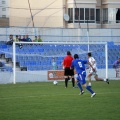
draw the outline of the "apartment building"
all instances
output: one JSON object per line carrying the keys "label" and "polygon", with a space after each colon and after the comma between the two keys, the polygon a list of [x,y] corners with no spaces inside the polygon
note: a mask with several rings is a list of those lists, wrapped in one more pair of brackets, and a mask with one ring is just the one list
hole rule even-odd
{"label": "apartment building", "polygon": [[[85,27],[94,28],[120,28],[120,0],[45,0],[41,1],[35,0],[29,0],[29,2],[28,4],[28,0],[24,0],[24,2],[21,2],[21,0],[10,0],[10,5],[9,3],[10,8],[14,8],[15,9],[10,9],[10,26],[14,26],[41,27],[53,27],[72,28],[87,28]],[[2,0],[4,1],[6,0]]]}
{"label": "apartment building", "polygon": [[74,28],[78,27],[78,26],[83,28],[87,26],[88,23],[89,25],[89,27],[92,28],[120,28],[120,0],[75,0],[68,0],[67,4],[68,6],[68,13],[70,17],[70,20],[68,22],[68,27],[72,27]]}
{"label": "apartment building", "polygon": [[8,9],[9,4],[9,0],[0,0],[0,26],[9,26],[9,7]]}

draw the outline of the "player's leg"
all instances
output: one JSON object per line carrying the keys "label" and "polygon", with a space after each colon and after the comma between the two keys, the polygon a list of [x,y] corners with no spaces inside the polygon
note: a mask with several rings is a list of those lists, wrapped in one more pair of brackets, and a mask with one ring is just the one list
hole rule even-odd
{"label": "player's leg", "polygon": [[80,81],[78,81],[77,84],[80,90],[80,94],[78,95],[82,95],[84,92],[84,91],[81,85]]}
{"label": "player's leg", "polygon": [[84,91],[81,85],[79,76],[76,74],[75,77],[75,82],[79,88],[80,90],[80,94],[78,95],[82,95],[84,92]]}
{"label": "player's leg", "polygon": [[86,84],[86,79],[85,81],[86,75],[85,76],[84,74],[80,76],[81,80],[81,84],[91,93],[91,97],[93,97],[97,94],[91,89],[91,87]]}
{"label": "player's leg", "polygon": [[82,85],[91,93],[91,97],[93,97],[97,94],[91,89],[90,85],[89,87],[86,83]]}
{"label": "player's leg", "polygon": [[94,77],[96,81],[104,81],[109,84],[109,80],[107,79],[99,78],[97,74],[96,73]]}
{"label": "player's leg", "polygon": [[75,84],[74,75],[74,69],[71,69],[70,71],[70,75],[72,80],[72,85],[74,89]]}
{"label": "player's leg", "polygon": [[69,74],[68,68],[65,68],[64,71],[65,85],[65,88],[69,87],[68,86],[68,81],[69,77],[68,72]]}
{"label": "player's leg", "polygon": [[104,79],[102,78],[98,78],[98,75],[96,73],[94,77],[96,81],[104,81]]}
{"label": "player's leg", "polygon": [[91,79],[92,73],[89,73],[87,77],[88,81],[88,86],[92,87],[90,86],[92,86],[91,81]]}
{"label": "player's leg", "polygon": [[68,76],[65,76],[65,88],[69,87],[68,86]]}
{"label": "player's leg", "polygon": [[74,85],[75,83],[74,88],[78,88],[77,81],[77,79],[75,79],[79,76],[76,74],[74,76]]}
{"label": "player's leg", "polygon": [[74,89],[75,83],[74,76],[72,76],[72,85]]}

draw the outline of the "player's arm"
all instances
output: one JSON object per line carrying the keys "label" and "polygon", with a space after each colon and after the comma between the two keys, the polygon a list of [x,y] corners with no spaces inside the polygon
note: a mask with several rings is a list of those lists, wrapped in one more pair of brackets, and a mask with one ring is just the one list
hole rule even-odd
{"label": "player's arm", "polygon": [[64,65],[64,59],[62,63],[62,68],[64,69],[65,68]]}

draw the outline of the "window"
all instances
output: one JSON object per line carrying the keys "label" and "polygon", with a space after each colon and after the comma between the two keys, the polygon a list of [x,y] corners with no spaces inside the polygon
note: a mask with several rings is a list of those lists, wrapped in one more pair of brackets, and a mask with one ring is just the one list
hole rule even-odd
{"label": "window", "polygon": [[108,20],[110,24],[112,23],[116,23],[116,8],[108,8]]}
{"label": "window", "polygon": [[6,8],[2,8],[2,11],[6,11]]}
{"label": "window", "polygon": [[89,8],[85,8],[85,20],[89,20]]}
{"label": "window", "polygon": [[90,20],[95,20],[95,14],[94,9],[90,9]]}
{"label": "window", "polygon": [[96,23],[100,23],[100,9],[96,9]]}
{"label": "window", "polygon": [[116,11],[116,23],[120,23],[120,8],[117,8]]}
{"label": "window", "polygon": [[[74,16],[75,14],[74,19],[75,23],[79,23],[77,22],[82,23],[88,23],[86,22],[91,23],[95,23],[95,9],[93,8],[75,8],[75,12]],[[73,21],[73,10],[74,9],[70,8],[69,7],[68,12],[70,18],[69,23],[72,23]]]}
{"label": "window", "polygon": [[84,23],[84,8],[75,8],[75,23],[82,22],[80,23]]}
{"label": "window", "polygon": [[68,22],[71,23],[73,22],[73,8],[69,8],[68,11],[69,18],[70,18]]}
{"label": "window", "polygon": [[75,20],[79,20],[79,8],[75,8]]}
{"label": "window", "polygon": [[2,15],[2,18],[6,18],[6,15]]}
{"label": "window", "polygon": [[108,8],[104,8],[106,9],[103,9],[103,24],[108,23]]}
{"label": "window", "polygon": [[84,8],[80,8],[80,20],[84,20]]}
{"label": "window", "polygon": [[5,4],[5,1],[2,1],[2,4]]}
{"label": "window", "polygon": [[103,24],[109,23],[110,24],[114,24],[112,23],[116,24],[114,23],[120,23],[120,8],[104,8],[103,11]]}
{"label": "window", "polygon": [[85,19],[86,21],[85,22],[91,23],[95,23],[95,9],[93,8],[85,8]]}

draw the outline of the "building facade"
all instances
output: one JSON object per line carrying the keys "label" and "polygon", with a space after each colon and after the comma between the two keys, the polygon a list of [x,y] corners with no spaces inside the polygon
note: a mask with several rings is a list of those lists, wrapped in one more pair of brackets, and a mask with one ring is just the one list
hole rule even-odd
{"label": "building facade", "polygon": [[9,5],[9,1],[7,0],[0,0],[0,26],[9,26],[9,11],[8,7]]}
{"label": "building facade", "polygon": [[72,27],[74,28],[78,27],[78,26],[82,28],[86,28],[88,23],[89,25],[89,27],[92,28],[120,28],[120,0],[88,0],[68,0],[67,4],[68,6],[68,13],[70,17],[70,20],[68,22],[68,27]]}
{"label": "building facade", "polygon": [[[10,0],[10,6],[16,9],[10,9],[10,26],[16,26],[33,27],[63,27],[63,0],[28,0],[24,0],[24,3],[21,2],[21,0]],[[27,2],[29,1],[29,3]],[[33,17],[33,21],[32,19]]]}
{"label": "building facade", "polygon": [[[28,0],[24,0],[24,2],[21,2],[21,0],[8,0],[10,1],[9,5],[10,7],[9,12],[10,10],[9,19],[10,17],[9,23],[10,21],[10,26],[15,26],[34,27],[53,27],[72,28],[88,28],[86,27],[93,28],[120,28],[120,0],[46,0],[42,1],[34,0],[29,0],[29,2],[28,4]],[[1,0],[4,1],[6,0]]]}

